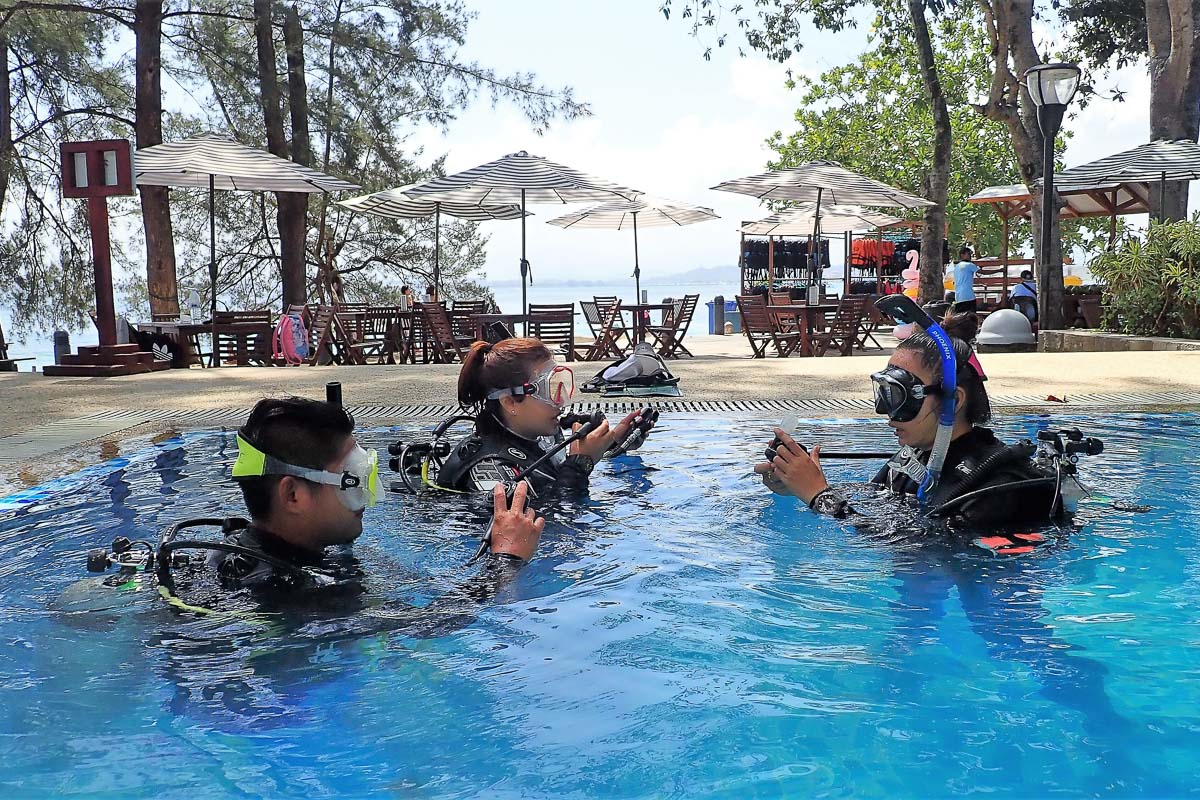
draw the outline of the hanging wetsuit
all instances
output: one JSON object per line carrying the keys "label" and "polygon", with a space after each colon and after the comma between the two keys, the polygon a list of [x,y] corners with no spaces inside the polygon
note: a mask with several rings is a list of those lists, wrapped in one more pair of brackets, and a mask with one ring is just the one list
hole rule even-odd
{"label": "hanging wetsuit", "polygon": [[[1054,476],[1042,471],[1031,458],[1035,449],[1029,443],[1007,446],[998,440],[989,428],[976,427],[950,443],[941,479],[929,500],[930,515],[973,526],[1034,525],[1050,522],[1058,509]],[[905,446],[880,469],[871,482],[901,495],[915,495],[930,454]],[[830,488],[815,496],[810,505],[816,512],[842,518],[855,512],[848,502]],[[988,489],[1001,486],[1010,487],[1006,489]],[[960,497],[966,498],[960,502],[951,502]]]}

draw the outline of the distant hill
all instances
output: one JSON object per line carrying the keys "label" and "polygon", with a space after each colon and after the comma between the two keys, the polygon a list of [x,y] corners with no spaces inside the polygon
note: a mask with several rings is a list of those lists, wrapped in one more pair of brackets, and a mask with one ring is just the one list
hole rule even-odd
{"label": "distant hill", "polygon": [[[642,285],[655,286],[673,284],[720,284],[737,283],[740,279],[737,265],[723,266],[697,267],[686,271],[662,275],[642,273]],[[570,279],[544,279],[538,281],[539,285],[547,287],[569,287],[610,286],[615,282],[612,276],[601,279],[590,280]],[[493,287],[521,286],[520,280],[505,279],[507,280],[489,280],[488,284]]]}

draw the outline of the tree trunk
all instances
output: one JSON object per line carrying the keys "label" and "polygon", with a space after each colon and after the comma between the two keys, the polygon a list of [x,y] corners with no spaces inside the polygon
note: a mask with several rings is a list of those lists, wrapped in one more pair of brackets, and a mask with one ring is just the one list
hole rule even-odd
{"label": "tree trunk", "polygon": [[[288,101],[292,132],[291,153],[293,161],[312,167],[309,127],[309,113],[303,44],[303,34],[299,15],[295,6],[290,6],[286,12],[283,27],[288,75]],[[283,288],[284,309],[290,304],[305,304],[308,300],[306,266],[308,193],[282,193],[277,195],[279,206],[279,226],[286,278]]]}
{"label": "tree trunk", "polygon": [[4,31],[0,28],[0,219],[4,218],[3,213],[7,191],[12,151],[12,106],[8,59],[8,40]]}
{"label": "tree trunk", "polygon": [[[1150,139],[1185,140],[1196,141],[1200,132],[1200,40],[1200,3],[1195,0],[1145,0],[1150,78]],[[1171,182],[1166,185],[1164,200],[1160,208],[1160,194],[1157,185],[1151,191],[1151,215],[1169,220],[1181,220],[1187,217],[1188,182]]]}
{"label": "tree trunk", "polygon": [[[283,123],[276,52],[272,25],[270,0],[254,0],[255,31],[261,103],[269,153],[288,160],[289,155]],[[307,199],[303,194],[277,192],[277,226],[280,238],[280,252],[283,307],[306,302],[304,243]]]}
{"label": "tree trunk", "polygon": [[[982,11],[991,45],[993,72],[987,103],[975,108],[980,113],[1007,126],[1023,180],[1032,195],[1031,219],[1034,237],[1039,291],[1039,325],[1042,330],[1062,328],[1063,277],[1060,216],[1052,214],[1048,253],[1041,246],[1041,188],[1035,185],[1043,173],[1043,145],[1035,108],[1022,79],[1025,71],[1042,62],[1033,38],[1033,5],[1027,0],[976,0]],[[1062,201],[1056,194],[1051,201],[1060,209]]]}
{"label": "tree trunk", "polygon": [[925,15],[925,0],[907,0],[914,31],[914,38],[920,62],[923,85],[933,113],[935,134],[933,157],[928,183],[929,191],[928,198],[936,205],[926,208],[922,232],[920,258],[919,302],[924,303],[940,301],[943,296],[944,275],[943,246],[946,230],[946,207],[948,195],[952,141],[951,123],[934,58],[934,52]]}
{"label": "tree trunk", "polygon": [[[136,147],[141,149],[162,143],[161,38],[164,3],[138,0],[134,16],[135,52],[135,95]],[[179,314],[178,289],[168,186],[140,186],[141,206],[147,256],[147,285],[151,314]]]}

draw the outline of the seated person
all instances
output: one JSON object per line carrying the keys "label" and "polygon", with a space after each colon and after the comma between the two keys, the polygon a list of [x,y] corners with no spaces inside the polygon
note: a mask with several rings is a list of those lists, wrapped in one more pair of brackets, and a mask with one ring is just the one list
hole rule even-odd
{"label": "seated person", "polygon": [[[976,334],[977,316],[970,312],[949,317],[941,323],[954,350],[956,369],[955,409],[948,450],[940,467],[940,477],[925,504],[931,515],[951,516],[952,522],[983,526],[1048,523],[1059,507],[1055,480],[1032,461],[1033,446],[1005,447],[984,424],[992,415],[982,370],[968,343]],[[936,339],[920,331],[901,341],[884,370],[871,376],[876,400],[876,412],[887,415],[901,448],[873,477],[871,482],[898,495],[915,495],[926,479],[940,426],[939,413],[943,401],[941,357]],[[775,431],[782,443],[773,461],[756,464],[755,470],[774,493],[797,496],[815,511],[842,519],[855,514],[849,503],[830,487],[821,468],[819,445],[809,453],[782,430]],[[955,500],[977,490],[1011,484],[1011,489],[979,493],[964,502]]]}
{"label": "seated person", "polygon": [[[475,412],[474,432],[455,444],[437,474],[438,487],[469,491],[487,490],[520,477],[530,483],[535,495],[554,489],[585,490],[596,462],[605,456],[633,448],[629,444],[640,412],[632,412],[613,428],[605,421],[584,437],[527,474],[523,470],[564,439],[559,418],[575,390],[572,369],[556,364],[549,349],[534,338],[509,338],[496,343],[476,341],[465,356],[459,377],[458,396],[460,405]],[[643,437],[651,425],[645,425],[641,431]]]}
{"label": "seated person", "polygon": [[1020,275],[1021,281],[1010,290],[1010,298],[1014,308],[1020,311],[1032,322],[1036,322],[1038,318],[1037,299],[1037,290],[1036,283],[1033,279],[1033,273],[1029,270],[1023,270]]}
{"label": "seated person", "polygon": [[[353,418],[339,405],[299,398],[260,400],[237,435],[239,454],[232,472],[242,491],[251,521],[227,520],[224,549],[202,548],[213,550],[208,560],[226,589],[251,589],[260,599],[287,606],[312,605],[329,608],[331,598],[359,595],[365,579],[356,559],[340,546],[351,544],[362,534],[364,511],[375,502],[378,480],[375,452],[363,449],[355,439]],[[480,574],[424,609],[401,605],[383,627],[452,629],[473,619],[471,607],[495,595],[533,555],[545,522],[523,507],[527,488],[519,485],[509,507],[502,490],[496,490],[490,553]],[[160,581],[173,593],[169,569],[164,574],[160,560]],[[456,613],[446,614],[447,606],[461,607]]]}

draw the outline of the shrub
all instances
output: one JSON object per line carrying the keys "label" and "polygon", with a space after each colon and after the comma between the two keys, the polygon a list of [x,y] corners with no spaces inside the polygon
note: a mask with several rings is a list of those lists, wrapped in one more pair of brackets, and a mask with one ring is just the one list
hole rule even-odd
{"label": "shrub", "polygon": [[1090,271],[1104,283],[1105,312],[1104,327],[1127,334],[1200,338],[1200,213],[1189,221],[1152,223],[1143,238],[1134,235],[1123,238],[1113,251],[1100,254],[1089,265]]}

